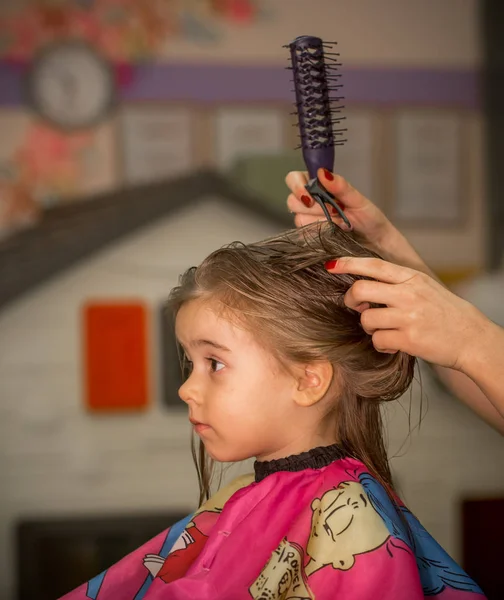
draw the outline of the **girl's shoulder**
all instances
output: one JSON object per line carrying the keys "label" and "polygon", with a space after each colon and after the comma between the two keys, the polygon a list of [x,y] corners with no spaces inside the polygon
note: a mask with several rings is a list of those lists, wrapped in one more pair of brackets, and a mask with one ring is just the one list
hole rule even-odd
{"label": "girl's shoulder", "polygon": [[237,492],[242,489],[247,487],[254,482],[254,475],[252,473],[241,475],[234,479],[228,484],[221,488],[204,503],[200,507],[196,512],[195,516],[200,513],[206,511],[219,512],[230,498]]}
{"label": "girl's shoulder", "polygon": [[[259,574],[249,591],[253,598],[262,598],[266,581],[277,581],[277,577],[300,582],[314,593],[312,597],[307,590],[303,598],[318,597],[324,589],[351,589],[357,585],[368,591],[361,597],[371,597],[371,592],[383,584],[383,577],[387,578],[391,598],[402,598],[404,589],[412,589],[409,598],[435,597],[449,587],[450,597],[461,599],[483,598],[481,590],[450,557],[403,504],[391,497],[385,488],[361,461],[343,457],[321,468],[310,468],[299,471],[278,471],[255,483],[253,475],[239,477],[214,495],[194,520],[196,528],[207,535],[217,532],[213,539],[217,545],[221,543],[221,533],[225,531],[230,544],[236,543],[236,555],[247,545],[255,549],[269,547],[271,552],[268,563],[253,566]],[[227,554],[226,565],[233,559]]]}
{"label": "girl's shoulder", "polygon": [[363,463],[353,458],[344,458],[335,461],[325,467],[294,472],[290,471],[279,471],[258,482],[255,479],[255,475],[251,473],[238,476],[215,493],[197,510],[195,514],[206,511],[219,511],[238,492],[247,488],[258,493],[262,497],[264,493],[263,488],[269,488],[276,492],[284,486],[292,489],[299,485],[306,489],[307,487],[312,489],[314,494],[323,489],[332,489],[346,482],[360,483],[362,478],[366,481],[366,477],[372,477]]}

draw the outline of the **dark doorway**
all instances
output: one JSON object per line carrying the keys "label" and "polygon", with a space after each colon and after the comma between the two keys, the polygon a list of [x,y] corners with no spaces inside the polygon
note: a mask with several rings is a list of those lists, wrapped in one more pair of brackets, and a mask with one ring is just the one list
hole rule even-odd
{"label": "dark doorway", "polygon": [[463,539],[463,568],[479,585],[483,589],[489,600],[504,600],[503,554],[504,528],[504,498],[467,500],[462,503]]}

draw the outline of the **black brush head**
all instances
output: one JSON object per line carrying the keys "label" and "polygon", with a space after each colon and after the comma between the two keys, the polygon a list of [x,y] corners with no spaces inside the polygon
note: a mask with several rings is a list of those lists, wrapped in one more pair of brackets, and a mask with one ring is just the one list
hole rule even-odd
{"label": "black brush head", "polygon": [[323,42],[320,38],[312,36],[300,36],[287,46],[290,50],[292,66],[294,88],[296,99],[295,105],[300,135],[300,147],[311,178],[316,177],[317,169],[322,167],[332,171],[334,167],[334,146],[344,143],[342,136],[345,129],[334,129],[333,125],[338,124],[345,118],[339,113],[344,107],[339,105],[343,97],[338,95],[340,88],[338,68],[340,66],[338,53],[333,52],[334,42]]}

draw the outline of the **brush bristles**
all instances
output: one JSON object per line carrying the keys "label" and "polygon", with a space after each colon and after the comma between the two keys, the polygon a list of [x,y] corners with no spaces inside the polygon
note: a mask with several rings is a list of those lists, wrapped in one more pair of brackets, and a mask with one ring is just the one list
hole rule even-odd
{"label": "brush bristles", "polygon": [[292,67],[288,67],[293,71],[294,90],[296,94],[295,113],[299,119],[296,125],[300,129],[301,147],[305,149],[320,149],[342,144],[344,140],[337,139],[346,129],[333,129],[333,125],[338,125],[345,118],[339,114],[343,106],[339,105],[343,97],[336,94],[342,85],[338,83],[341,74],[336,72],[341,65],[338,61],[339,54],[330,51],[334,44],[318,41],[321,43],[308,43],[304,38],[301,43],[299,38],[288,46],[291,52]]}

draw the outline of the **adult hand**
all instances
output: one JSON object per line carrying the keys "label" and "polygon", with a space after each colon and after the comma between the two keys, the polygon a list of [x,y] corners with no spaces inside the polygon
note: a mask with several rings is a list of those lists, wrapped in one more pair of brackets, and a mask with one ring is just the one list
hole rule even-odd
{"label": "adult hand", "polygon": [[[351,223],[354,231],[361,235],[371,244],[377,244],[385,234],[388,228],[392,226],[381,210],[353,187],[342,177],[323,169],[319,169],[318,178],[325,188],[333,195]],[[285,181],[291,192],[287,199],[288,209],[295,214],[295,225],[299,227],[320,220],[325,220],[324,214],[320,205],[313,200],[305,188],[308,181],[308,172],[292,171],[286,177]],[[334,214],[333,221],[343,229],[348,228],[335,209],[329,211]]]}
{"label": "adult hand", "polygon": [[[375,251],[386,259],[431,274],[430,270],[406,239],[387,218],[381,210],[343,178],[324,169],[319,169],[318,174],[319,180],[334,197],[344,211],[351,224],[357,239],[364,245]],[[286,176],[285,181],[291,192],[287,199],[288,209],[295,214],[295,226],[300,227],[325,218],[322,208],[309,195],[305,187],[308,180],[307,172],[293,171]],[[348,229],[336,210],[332,220],[344,230]]]}
{"label": "adult hand", "polygon": [[[504,386],[502,380],[504,360],[504,330],[490,321],[472,305],[454,295],[436,281],[436,277],[408,241],[376,206],[340,176],[321,169],[318,173],[319,180],[341,205],[359,241],[396,265],[377,260],[374,264],[364,262],[375,259],[352,258],[350,262],[341,259],[333,272],[351,272],[379,279],[370,290],[366,281],[356,282],[346,296],[351,307],[362,298],[361,303],[363,326],[369,330],[378,349],[391,352],[404,351],[432,363],[435,372],[452,393],[493,427],[504,435]],[[287,200],[288,209],[295,214],[295,224],[299,227],[325,218],[322,209],[309,195],[304,186],[308,180],[307,172],[294,171],[288,174],[285,181],[291,192]],[[374,301],[373,296],[366,298],[367,291],[376,292],[387,308],[366,310],[366,302]],[[332,220],[345,230],[344,223],[336,213]],[[397,278],[399,265],[406,267]]]}
{"label": "adult hand", "polygon": [[[348,307],[361,312],[361,325],[370,336],[377,351],[393,353],[402,351],[446,369],[446,382],[459,397],[496,429],[504,434],[504,330],[488,319],[471,304],[451,292],[425,273],[374,258],[343,257],[325,264],[330,273],[349,273],[370,277],[374,280],[357,280],[345,294],[345,303]],[[370,308],[369,303],[382,304],[383,308]],[[461,377],[453,378],[452,370],[458,371]]]}
{"label": "adult hand", "polygon": [[[357,280],[345,294],[345,303],[348,307],[361,312],[361,323],[365,331],[372,336],[374,347],[381,352],[394,352],[401,351],[445,367],[461,370],[466,361],[464,353],[482,327],[485,318],[474,306],[452,293],[426,274],[374,258],[339,258],[334,266],[327,263],[328,270],[333,273],[350,273],[371,277],[376,280]],[[369,308],[369,303],[384,304],[385,308]]]}

